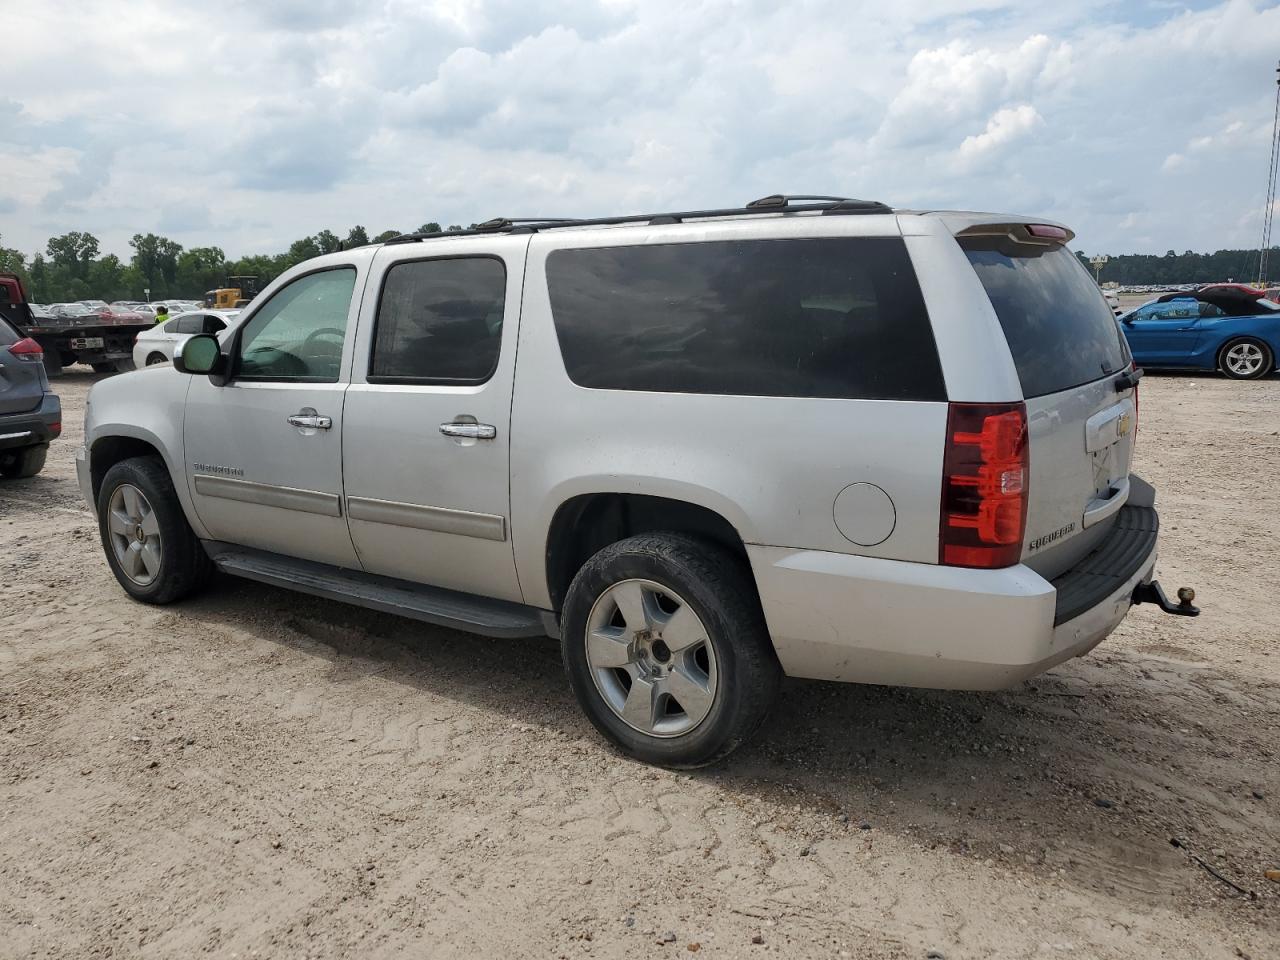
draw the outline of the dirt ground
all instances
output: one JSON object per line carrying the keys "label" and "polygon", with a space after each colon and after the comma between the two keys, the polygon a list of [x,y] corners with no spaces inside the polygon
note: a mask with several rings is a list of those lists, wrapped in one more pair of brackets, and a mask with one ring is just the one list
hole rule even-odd
{"label": "dirt ground", "polygon": [[73,456],[90,375],[73,371],[59,382],[67,428],[42,476],[0,487],[0,957],[626,957],[630,956],[956,958],[1280,957],[1280,887],[1262,874],[1280,866],[1280,564],[1280,379],[1240,384],[1213,377],[1150,376],[1143,382],[1137,469],[1161,491],[1163,583],[1196,587],[1204,615],[1191,621],[1139,607],[1096,653],[1009,692],[971,694],[790,682],[763,736],[721,766],[687,776],[648,768],[617,756],[593,732],[572,701],[553,641],[489,641],[225,578],[195,601],[160,610],[130,602],[111,577],[74,481]]}

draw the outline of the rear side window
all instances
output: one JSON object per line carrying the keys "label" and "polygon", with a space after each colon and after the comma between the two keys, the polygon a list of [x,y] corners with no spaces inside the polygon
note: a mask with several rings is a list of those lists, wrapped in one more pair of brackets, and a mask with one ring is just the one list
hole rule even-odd
{"label": "rear side window", "polygon": [[993,238],[963,239],[962,246],[983,285],[1002,326],[1026,397],[1030,398],[1055,393],[1119,371],[1128,363],[1118,324],[1098,288],[1073,253],[1063,247],[1042,248],[1014,247]]}
{"label": "rear side window", "polygon": [[501,343],[506,285],[505,265],[493,256],[401,262],[391,267],[387,272],[378,309],[368,381],[437,384],[479,384],[489,379],[497,365]]}
{"label": "rear side window", "polygon": [[905,246],[898,238],[833,238],[707,242],[557,250],[548,256],[547,277],[555,325],[568,376],[580,386],[603,389],[737,395],[867,399],[946,400],[946,394],[928,315]]}
{"label": "rear side window", "polygon": [[11,325],[2,317],[0,317],[0,347],[5,347],[17,342],[21,338],[15,328]]}

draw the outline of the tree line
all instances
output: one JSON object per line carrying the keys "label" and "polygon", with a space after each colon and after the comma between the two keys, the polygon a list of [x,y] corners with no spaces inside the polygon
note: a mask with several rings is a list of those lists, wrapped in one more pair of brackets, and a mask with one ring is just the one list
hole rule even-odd
{"label": "tree line", "polygon": [[[1113,281],[1122,285],[1155,285],[1217,282],[1230,280],[1253,283],[1259,280],[1259,250],[1220,250],[1213,253],[1196,253],[1189,250],[1179,254],[1171,249],[1163,255],[1130,254],[1113,256],[1102,267],[1098,278],[1101,283]],[[1268,255],[1268,272],[1273,284],[1280,275],[1280,247],[1272,247]],[[1081,252],[1076,252],[1090,272],[1094,272],[1088,258]]]}
{"label": "tree line", "polygon": [[[185,248],[174,240],[153,233],[135,234],[129,243],[133,253],[127,262],[112,254],[101,254],[99,239],[89,232],[74,231],[49,239],[44,249],[28,259],[22,251],[4,246],[0,237],[0,271],[19,274],[32,301],[44,304],[88,299],[135,300],[151,299],[200,299],[206,291],[222,286],[228,276],[257,276],[261,287],[297,263],[323,254],[381,242],[400,235],[400,230],[386,230],[371,238],[364,226],[356,225],[342,237],[327,229],[293,242],[285,252],[273,255],[253,255],[230,260],[219,246]],[[463,229],[459,224],[442,228],[438,222],[427,222],[413,231],[424,233],[454,232]]]}
{"label": "tree line", "polygon": [[[19,250],[5,247],[0,238],[0,272],[13,272],[21,276],[33,302],[50,303],[96,298],[108,301],[130,299],[160,299],[200,299],[207,290],[221,286],[229,275],[257,276],[261,287],[292,266],[318,255],[386,241],[402,232],[388,229],[371,238],[364,226],[356,225],[341,238],[329,229],[294,241],[285,252],[273,255],[252,255],[230,261],[219,246],[185,248],[180,243],[153,233],[137,234],[129,241],[133,253],[127,262],[112,254],[101,254],[99,240],[88,232],[74,231],[49,239],[44,250],[29,259]],[[1126,285],[1145,285],[1258,280],[1259,258],[1257,250],[1220,250],[1212,254],[1170,250],[1164,255],[1129,254],[1109,257],[1098,279]],[[421,233],[455,232],[464,228],[429,221],[415,230]],[[1274,247],[1268,257],[1276,275],[1280,275],[1280,247]],[[1083,263],[1093,271],[1084,252],[1076,251]]]}

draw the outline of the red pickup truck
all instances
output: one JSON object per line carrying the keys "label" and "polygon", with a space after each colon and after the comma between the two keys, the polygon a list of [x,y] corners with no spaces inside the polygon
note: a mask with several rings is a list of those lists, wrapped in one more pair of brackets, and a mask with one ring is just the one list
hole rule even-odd
{"label": "red pickup truck", "polygon": [[154,318],[138,313],[117,311],[113,308],[76,317],[35,316],[30,308],[20,278],[13,273],[0,273],[0,314],[26,336],[36,341],[42,348],[46,373],[51,377],[61,374],[63,366],[79,362],[91,365],[96,372],[121,372],[134,369],[132,351],[136,335],[154,325]]}

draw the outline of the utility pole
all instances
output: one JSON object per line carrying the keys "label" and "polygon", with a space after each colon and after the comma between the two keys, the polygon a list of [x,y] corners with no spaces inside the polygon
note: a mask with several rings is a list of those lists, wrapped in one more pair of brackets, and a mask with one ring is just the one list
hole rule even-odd
{"label": "utility pole", "polygon": [[1263,224],[1259,255],[1258,288],[1266,288],[1268,265],[1274,208],[1276,200],[1277,178],[1277,165],[1280,158],[1280,65],[1276,69],[1277,79],[1276,103],[1273,121],[1267,190],[1263,214]]}

